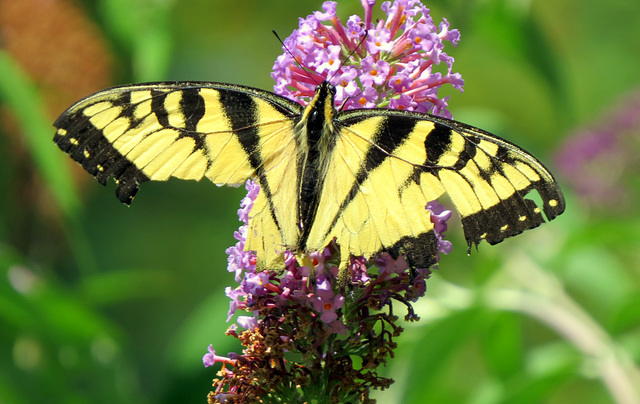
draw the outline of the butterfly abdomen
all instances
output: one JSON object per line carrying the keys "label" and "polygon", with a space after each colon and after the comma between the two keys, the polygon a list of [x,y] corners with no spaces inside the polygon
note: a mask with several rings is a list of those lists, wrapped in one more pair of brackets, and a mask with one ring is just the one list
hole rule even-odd
{"label": "butterfly abdomen", "polygon": [[337,134],[333,126],[333,118],[336,112],[333,106],[335,90],[329,83],[325,82],[318,86],[314,97],[304,110],[301,120],[296,127],[296,137],[300,146],[300,150],[305,152],[298,155],[298,164],[300,173],[299,178],[298,221],[300,228],[300,237],[297,244],[297,249],[299,253],[307,252],[306,243],[315,219],[326,220],[326,218],[317,218],[316,213],[320,195],[324,187],[327,165],[330,160]]}

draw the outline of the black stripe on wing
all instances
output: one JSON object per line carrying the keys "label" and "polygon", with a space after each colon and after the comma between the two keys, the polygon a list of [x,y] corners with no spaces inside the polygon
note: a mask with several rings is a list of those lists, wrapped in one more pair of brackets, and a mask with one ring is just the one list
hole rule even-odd
{"label": "black stripe on wing", "polygon": [[[54,141],[60,149],[69,154],[72,159],[81,164],[84,169],[95,177],[102,185],[106,185],[107,179],[111,177],[115,178],[118,185],[116,195],[120,201],[129,205],[138,190],[138,184],[150,180],[143,172],[121,154],[104,135],[102,130],[97,128],[90,122],[90,118],[83,113],[84,109],[80,109],[63,114],[55,121],[54,126],[58,129],[54,137]],[[121,107],[128,104],[130,100],[128,93],[123,93],[109,101],[116,107]],[[125,107],[118,116],[128,116],[132,113]]]}
{"label": "black stripe on wing", "polygon": [[248,157],[249,163],[254,169],[260,186],[260,192],[264,193],[265,197],[268,202],[272,220],[280,230],[281,226],[277,218],[275,206],[273,204],[273,193],[267,177],[264,172],[264,162],[260,145],[258,108],[253,97],[247,94],[231,91],[220,91],[220,98],[221,105],[234,133]]}
{"label": "black stripe on wing", "polygon": [[[501,197],[498,203],[489,207],[484,207],[477,212],[469,215],[462,215],[461,220],[469,248],[483,240],[495,244],[529,229],[537,227],[544,222],[541,210],[533,200],[525,197],[531,191],[536,189],[543,201],[543,209],[548,220],[552,220],[564,211],[564,198],[556,181],[540,162],[521,148],[496,136],[461,123],[436,118],[434,131],[428,134],[425,141],[428,157],[424,165],[438,175],[443,170],[452,170],[461,175],[477,193],[479,189],[472,187],[475,179],[461,171],[469,164],[479,171],[479,179],[497,189],[496,180],[508,183],[513,187],[511,195],[505,198]],[[539,177],[536,181],[530,177],[528,186],[520,189],[516,186],[506,168],[512,168],[524,176],[532,172]],[[448,166],[439,165],[439,159],[445,154],[457,155],[457,162]],[[464,137],[464,147],[454,151],[452,137],[460,135]],[[489,158],[490,166],[477,165],[475,160],[480,153]],[[482,142],[489,142],[496,146],[495,152],[489,153],[482,149]],[[450,195],[455,204],[456,195]]]}
{"label": "black stripe on wing", "polygon": [[[375,146],[372,145],[367,151],[364,161],[356,175],[355,180],[347,196],[342,202],[340,208],[332,219],[325,237],[332,232],[335,226],[343,213],[358,194],[362,185],[369,177],[370,173],[392,155],[395,149],[401,146],[406,139],[410,136],[415,126],[415,121],[404,119],[397,119],[394,117],[385,117],[380,124],[372,141]],[[350,120],[349,125],[357,124],[358,120]],[[362,120],[370,118],[363,115]]]}

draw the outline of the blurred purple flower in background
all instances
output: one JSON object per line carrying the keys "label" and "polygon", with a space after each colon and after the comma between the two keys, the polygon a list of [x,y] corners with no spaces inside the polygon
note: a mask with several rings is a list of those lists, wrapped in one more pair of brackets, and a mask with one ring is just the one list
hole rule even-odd
{"label": "blurred purple flower in background", "polygon": [[560,173],[573,188],[585,203],[594,207],[598,206],[606,208],[616,206],[616,210],[623,210],[624,206],[633,206],[637,204],[638,179],[636,175],[629,176],[625,173],[637,173],[640,166],[640,99],[640,89],[636,89],[619,102],[617,107],[608,112],[594,124],[577,130],[567,138],[555,156],[555,163]]}

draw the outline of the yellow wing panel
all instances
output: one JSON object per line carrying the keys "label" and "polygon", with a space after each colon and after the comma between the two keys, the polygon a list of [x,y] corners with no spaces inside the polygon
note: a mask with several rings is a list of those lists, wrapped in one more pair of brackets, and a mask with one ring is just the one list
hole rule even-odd
{"label": "yellow wing panel", "polygon": [[164,181],[172,176],[176,176],[176,170],[181,167],[190,156],[194,155],[195,141],[191,138],[179,138],[170,144],[146,165],[142,168],[144,173],[153,180]]}
{"label": "yellow wing panel", "polygon": [[249,229],[245,249],[257,251],[258,268],[281,268],[284,261],[282,255],[286,250],[296,252],[299,233],[297,222],[297,211],[298,193],[297,188],[296,147],[293,137],[293,125],[285,125],[277,130],[273,130],[274,125],[266,125],[260,128],[260,150],[264,164],[260,175],[257,179],[261,186],[261,190],[250,213]]}
{"label": "yellow wing panel", "polygon": [[[269,94],[241,87],[205,83],[193,85],[189,83],[157,83],[119,87],[100,92],[88,97],[69,108],[54,124],[58,128],[54,142],[104,184],[109,177],[114,177],[119,185],[118,193],[125,204],[130,202],[140,183],[149,180],[164,181],[171,177],[199,180],[205,175],[218,185],[239,185],[263,168],[265,158],[283,160],[270,154],[281,151],[292,152],[291,147],[287,151],[280,143],[288,141],[277,135],[290,136],[293,125],[290,113],[285,115],[289,108],[296,107],[277,98],[272,102],[259,97],[270,98]],[[271,148],[262,154],[260,147]]]}
{"label": "yellow wing panel", "polygon": [[[430,240],[422,236],[431,234],[433,226],[424,205],[447,192],[461,216],[468,245],[476,244],[484,239],[493,244],[543,223],[541,211],[526,195],[535,189],[543,199],[545,213],[550,220],[564,211],[564,200],[556,182],[544,166],[531,155],[514,145],[478,129],[452,121],[420,114],[386,110],[342,112],[338,122],[339,134],[334,153],[331,157],[319,206],[318,217],[307,243],[308,250],[320,249],[334,238],[353,255],[363,255],[369,258],[383,251],[407,251],[411,248],[420,250],[417,240],[427,240],[426,250],[434,251]],[[342,254],[343,266],[349,254]]]}
{"label": "yellow wing panel", "polygon": [[[429,213],[425,208],[428,201],[421,187],[412,179],[417,167],[410,161],[423,161],[426,157],[423,140],[419,138],[418,133],[411,133],[391,151],[386,143],[379,138],[383,130],[384,117],[373,117],[342,128],[338,134],[334,151],[330,158],[314,226],[307,240],[306,248],[310,251],[320,250],[335,238],[343,253],[341,266],[348,264],[348,254],[370,258],[383,251],[389,251],[394,257],[408,252],[406,247],[414,240],[427,235],[434,237]],[[419,266],[425,262],[413,262]],[[435,250],[427,255],[434,256]]]}
{"label": "yellow wing panel", "polygon": [[544,222],[541,209],[537,207],[534,201],[526,197],[530,191],[536,190],[542,198],[544,211],[549,221],[564,211],[564,198],[554,178],[540,162],[524,150],[500,138],[475,128],[453,121],[438,119],[435,131],[426,137],[434,135],[433,141],[429,142],[438,158],[427,163],[437,175],[461,216],[462,222],[469,247],[484,239],[493,244],[537,226]]}

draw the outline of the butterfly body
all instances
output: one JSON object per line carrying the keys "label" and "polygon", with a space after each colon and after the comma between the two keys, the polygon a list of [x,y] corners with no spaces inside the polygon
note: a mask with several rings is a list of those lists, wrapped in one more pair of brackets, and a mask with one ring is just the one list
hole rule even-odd
{"label": "butterfly body", "polygon": [[[515,145],[479,129],[458,122],[421,113],[384,109],[337,111],[334,106],[335,89],[328,83],[319,84],[315,96],[306,107],[266,91],[228,84],[179,82],[142,84],[109,89],[80,100],[57,119],[54,142],[103,184],[110,177],[116,178],[118,199],[129,205],[141,182],[173,177],[198,180],[205,176],[218,185],[239,185],[252,176],[260,185],[260,191],[251,210],[245,249],[256,251],[258,269],[283,269],[283,251],[293,251],[299,258],[311,252],[323,250],[333,239],[340,245],[342,268],[348,264],[350,255],[369,259],[385,251],[393,257],[404,256],[412,267],[428,267],[434,263],[438,244],[426,205],[447,192],[460,214],[469,247],[484,239],[493,244],[543,223],[542,211],[551,220],[564,211],[564,198],[554,178],[538,160]],[[542,209],[524,196],[534,189],[543,201]]]}

